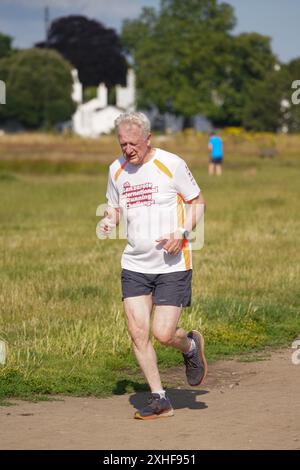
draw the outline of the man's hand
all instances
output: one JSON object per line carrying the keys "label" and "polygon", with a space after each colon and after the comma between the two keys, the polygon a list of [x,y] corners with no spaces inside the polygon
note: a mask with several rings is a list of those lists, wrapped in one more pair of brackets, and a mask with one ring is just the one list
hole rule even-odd
{"label": "man's hand", "polygon": [[183,237],[181,232],[179,231],[175,231],[174,233],[168,234],[163,236],[156,240],[163,248],[167,253],[175,256],[182,250],[183,244]]}
{"label": "man's hand", "polygon": [[99,225],[99,229],[101,234],[104,236],[108,236],[116,226],[116,225],[111,218],[108,217],[110,216],[106,216],[106,217],[102,219]]}
{"label": "man's hand", "polygon": [[100,235],[104,237],[106,239],[116,226],[118,222],[118,218],[119,212],[116,210],[110,207],[108,207],[105,213],[105,217],[103,218],[99,224],[99,229]]}

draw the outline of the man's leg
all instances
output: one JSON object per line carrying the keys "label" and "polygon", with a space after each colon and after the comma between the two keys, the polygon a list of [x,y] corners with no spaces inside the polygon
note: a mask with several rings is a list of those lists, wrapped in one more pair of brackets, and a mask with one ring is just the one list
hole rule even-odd
{"label": "man's leg", "polygon": [[213,163],[209,163],[209,167],[208,170],[209,176],[213,176],[215,172],[215,165]]}
{"label": "man's leg", "polygon": [[177,326],[182,311],[182,307],[172,306],[156,306],[152,325],[152,330],[153,334],[160,343],[173,347],[180,350],[181,352],[185,353],[189,351],[191,343],[190,339],[187,337],[187,333],[181,328]]}
{"label": "man's leg", "polygon": [[128,324],[128,329],[132,339],[133,349],[140,366],[151,389],[151,396],[146,407],[136,411],[134,417],[137,419],[147,420],[174,416],[174,411],[171,404],[162,387],[157,364],[156,354],[150,340],[150,319],[152,308],[152,296],[150,295],[127,298],[124,299],[124,306]]}
{"label": "man's leg", "polygon": [[192,330],[188,334],[181,328],[177,327],[178,322],[181,312],[181,308],[174,306],[156,306],[153,322],[152,329],[154,335],[162,344],[173,347],[180,350],[183,354],[184,361],[186,366],[186,374],[189,385],[195,386],[200,385],[204,380],[207,374],[208,369],[204,351],[204,338],[198,331]]}
{"label": "man's leg", "polygon": [[222,174],[222,164],[220,163],[221,164],[217,164],[216,167],[216,174],[217,176],[221,176]]}
{"label": "man's leg", "polygon": [[155,391],[162,390],[162,386],[157,364],[157,359],[156,354],[150,339],[150,320],[152,308],[152,294],[142,296],[126,298],[124,300],[124,307],[127,319],[128,330],[132,340],[133,349],[138,362],[150,387],[151,391]]}

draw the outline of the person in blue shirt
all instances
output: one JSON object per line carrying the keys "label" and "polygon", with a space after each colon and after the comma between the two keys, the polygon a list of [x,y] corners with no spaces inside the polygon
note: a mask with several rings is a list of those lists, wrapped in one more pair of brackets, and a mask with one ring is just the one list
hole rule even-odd
{"label": "person in blue shirt", "polygon": [[215,174],[219,176],[222,174],[223,149],[223,143],[221,137],[215,134],[217,133],[213,132],[210,135],[209,141],[208,148],[210,152],[209,173],[209,175],[213,175]]}

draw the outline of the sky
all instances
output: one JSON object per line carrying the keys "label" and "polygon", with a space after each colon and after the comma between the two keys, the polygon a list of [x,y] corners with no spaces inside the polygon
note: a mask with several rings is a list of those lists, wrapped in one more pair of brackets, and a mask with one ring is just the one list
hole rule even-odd
{"label": "sky", "polygon": [[[0,32],[14,37],[13,47],[26,48],[32,47],[34,43],[43,40],[45,36],[44,9],[48,5],[50,21],[61,16],[80,14],[98,20],[108,27],[113,27],[120,33],[122,22],[125,18],[133,19],[137,17],[144,6],[158,8],[161,0],[0,0]],[[300,56],[300,0],[225,0],[234,7],[237,23],[233,33],[249,32],[254,31],[271,37],[273,50],[281,62],[287,62],[292,59]]]}

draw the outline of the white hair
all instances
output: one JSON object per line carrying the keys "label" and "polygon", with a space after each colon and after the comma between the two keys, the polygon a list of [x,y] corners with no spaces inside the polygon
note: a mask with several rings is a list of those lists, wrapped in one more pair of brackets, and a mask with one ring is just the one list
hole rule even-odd
{"label": "white hair", "polygon": [[127,123],[133,125],[133,124],[141,128],[144,136],[146,139],[151,131],[151,125],[149,120],[147,116],[144,114],[140,112],[125,112],[117,117],[115,121],[115,127],[117,131],[118,131],[121,124]]}

